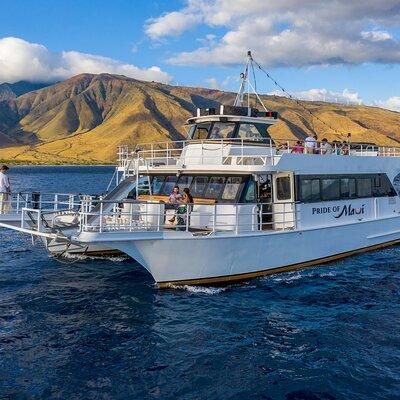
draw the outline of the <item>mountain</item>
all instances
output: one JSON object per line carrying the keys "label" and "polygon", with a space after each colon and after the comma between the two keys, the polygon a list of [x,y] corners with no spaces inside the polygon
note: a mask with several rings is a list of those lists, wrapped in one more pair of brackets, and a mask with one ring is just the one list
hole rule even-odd
{"label": "mountain", "polygon": [[38,90],[50,85],[49,83],[33,83],[26,81],[19,81],[14,83],[4,83],[0,84],[0,101],[5,100],[11,100],[26,93],[33,91]]}
{"label": "mountain", "polygon": [[[184,121],[192,115],[197,107],[207,107],[233,103],[235,93],[199,88],[171,86],[152,82],[144,82],[122,76],[103,74],[81,74],[65,81],[20,95],[11,99],[0,101],[0,159],[15,162],[54,163],[114,163],[118,144],[134,144],[144,142],[179,140],[185,137]],[[319,102],[297,102],[283,97],[263,96],[263,100],[268,108],[279,112],[281,121],[271,129],[272,136],[278,143],[285,139],[304,138],[308,132],[314,131],[322,138],[347,140],[347,134],[351,133],[352,141],[373,142],[384,145],[397,145],[400,138],[400,113],[372,107],[343,105]]]}

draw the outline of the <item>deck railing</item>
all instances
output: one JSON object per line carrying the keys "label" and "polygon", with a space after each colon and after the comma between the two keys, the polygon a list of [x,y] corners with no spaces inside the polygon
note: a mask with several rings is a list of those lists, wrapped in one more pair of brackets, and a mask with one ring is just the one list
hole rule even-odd
{"label": "deck railing", "polygon": [[82,196],[78,194],[64,193],[49,193],[27,192],[10,193],[6,199],[0,200],[0,214],[17,214],[21,212],[23,208],[39,209],[49,211],[61,211],[73,209],[77,209],[80,205],[82,200]]}
{"label": "deck railing", "polygon": [[[133,150],[127,146],[120,146],[118,150],[118,166],[127,170],[134,167],[134,160],[139,158],[146,159],[149,166],[155,167],[160,166],[168,166],[201,164],[242,165],[274,165],[280,160],[281,154],[299,152],[295,139],[274,141],[270,139],[255,140],[243,139],[231,139],[198,140],[189,140],[169,142],[156,142],[139,144]],[[314,154],[328,154],[342,156],[367,156],[400,157],[400,146],[381,146],[365,143],[347,143],[343,145],[336,143],[331,143],[332,149],[328,153],[320,146],[314,150]]]}
{"label": "deck railing", "polygon": [[195,234],[207,234],[220,231],[238,233],[259,231],[288,230],[296,229],[299,217],[294,203],[281,203],[277,204],[267,203],[251,204],[247,203],[202,205],[192,204],[176,209],[166,207],[166,203],[146,201],[125,200],[122,202],[102,201],[98,202],[95,212],[90,201],[82,202],[79,213],[80,232],[156,232],[174,230],[191,232]]}

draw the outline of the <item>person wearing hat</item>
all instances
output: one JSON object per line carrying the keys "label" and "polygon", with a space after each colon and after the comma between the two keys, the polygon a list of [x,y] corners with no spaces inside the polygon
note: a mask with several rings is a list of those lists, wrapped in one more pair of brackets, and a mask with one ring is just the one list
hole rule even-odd
{"label": "person wearing hat", "polygon": [[9,178],[7,175],[7,171],[10,169],[5,165],[3,165],[0,169],[0,214],[4,214],[9,212],[10,210],[10,204],[9,199],[10,201],[11,186]]}

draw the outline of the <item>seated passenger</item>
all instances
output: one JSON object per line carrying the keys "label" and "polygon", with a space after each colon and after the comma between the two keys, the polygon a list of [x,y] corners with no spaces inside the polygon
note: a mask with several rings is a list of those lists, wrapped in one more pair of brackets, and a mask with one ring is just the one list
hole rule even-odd
{"label": "seated passenger", "polygon": [[320,146],[321,154],[326,155],[330,155],[333,153],[333,149],[331,145],[327,140],[325,137],[322,141]]}
{"label": "seated passenger", "polygon": [[[173,189],[173,192],[170,194],[168,202],[165,207],[167,209],[172,209],[177,210],[179,206],[181,199],[182,201],[182,196],[179,192],[179,186],[175,185]],[[173,223],[175,220],[175,214],[173,217],[169,219],[169,222]]]}
{"label": "seated passenger", "polygon": [[297,141],[296,145],[293,147],[291,153],[304,153],[304,147],[301,141]]}
{"label": "seated passenger", "polygon": [[186,226],[186,221],[192,209],[193,203],[193,197],[192,197],[188,188],[184,188],[183,193],[184,191],[181,201],[180,199],[180,204],[177,210],[177,219],[176,230],[185,230]]}
{"label": "seated passenger", "polygon": [[169,197],[168,204],[172,205],[172,209],[173,208],[177,209],[181,200],[183,196],[180,194],[179,190],[179,186],[175,185],[177,186],[174,186],[173,191],[170,195]]}

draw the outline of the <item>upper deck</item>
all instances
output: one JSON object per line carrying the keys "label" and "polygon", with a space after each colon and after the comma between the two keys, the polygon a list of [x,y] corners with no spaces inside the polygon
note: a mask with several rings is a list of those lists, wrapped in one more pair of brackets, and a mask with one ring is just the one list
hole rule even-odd
{"label": "upper deck", "polygon": [[[121,146],[118,151],[118,171],[125,176],[134,176],[138,171],[153,172],[161,170],[168,171],[180,170],[215,171],[255,172],[261,170],[270,169],[278,165],[283,155],[293,153],[299,153],[298,139],[283,140],[275,141],[271,136],[269,130],[278,120],[278,113],[270,111],[261,112],[253,108],[221,105],[219,110],[213,108],[197,110],[197,115],[187,120],[189,131],[187,140],[155,143],[144,143],[132,148]],[[347,157],[400,157],[400,147],[388,147],[365,143],[345,143],[345,148],[334,142],[329,152],[336,156]],[[314,153],[324,155],[324,150],[319,146]]]}
{"label": "upper deck", "polygon": [[[133,149],[126,146],[120,146],[118,152],[118,170],[128,176],[133,176],[137,168],[143,171],[174,170],[190,169],[208,171],[220,170],[255,171],[277,166],[283,155],[294,153],[296,142],[292,140],[288,140],[280,144],[276,144],[270,139],[253,141],[242,139],[215,139],[193,140],[153,143],[145,143]],[[393,147],[356,143],[349,143],[347,155],[339,154],[337,146],[333,145],[333,152],[331,156],[351,158],[356,157],[400,157],[400,147]],[[316,155],[307,155],[307,157],[325,157],[319,148]]]}

